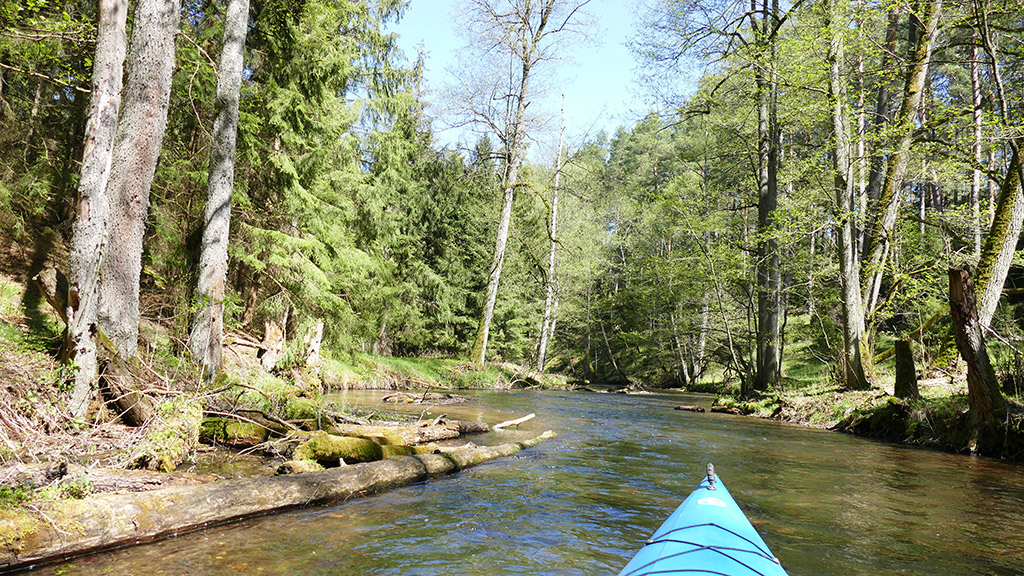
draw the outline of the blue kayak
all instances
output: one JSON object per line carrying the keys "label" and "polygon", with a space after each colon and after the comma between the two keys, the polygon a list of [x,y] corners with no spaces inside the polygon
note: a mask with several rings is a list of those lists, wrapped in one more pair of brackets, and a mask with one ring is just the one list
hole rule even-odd
{"label": "blue kayak", "polygon": [[713,466],[709,464],[707,476],[656,532],[619,574],[619,576],[637,576],[671,574],[709,574],[725,576],[788,576],[785,571],[741,510],[724,485],[715,475]]}

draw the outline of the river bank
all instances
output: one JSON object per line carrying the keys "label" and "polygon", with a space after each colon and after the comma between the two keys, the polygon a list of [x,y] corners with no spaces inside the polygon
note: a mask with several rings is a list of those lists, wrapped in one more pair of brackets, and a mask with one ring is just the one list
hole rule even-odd
{"label": "river bank", "polygon": [[[146,342],[132,387],[134,404],[129,410],[111,381],[97,392],[84,419],[75,422],[65,408],[69,370],[55,359],[61,356],[63,323],[38,293],[22,282],[0,275],[0,489],[0,570],[96,549],[132,543],[269,511],[366,493],[433,475],[457,471],[472,464],[512,453],[546,438],[519,439],[498,448],[467,446],[465,436],[489,430],[486,422],[462,422],[441,417],[425,420],[390,410],[388,404],[362,409],[338,406],[324,399],[331,392],[358,389],[404,390],[411,387],[433,391],[397,401],[458,402],[450,391],[469,388],[506,389],[565,387],[565,380],[508,364],[493,364],[478,368],[467,362],[440,358],[404,359],[355,354],[338,358],[325,353],[314,362],[285,352],[271,365],[266,362],[267,348],[250,335],[230,333],[225,340],[223,373],[214,383],[199,382],[166,325],[145,319],[142,330]],[[238,483],[244,510],[222,498],[194,500],[180,515],[144,512],[161,508],[166,490],[176,495],[169,501],[180,502],[183,494],[221,491],[224,483]],[[374,470],[374,482],[341,494],[337,475],[352,476],[364,462]],[[209,463],[216,459],[235,461],[230,472]],[[265,502],[249,497],[269,490],[274,495]],[[301,495],[294,498],[281,496],[281,490]],[[329,480],[314,481],[326,472]]]}
{"label": "river bank", "polygon": [[1024,406],[1014,398],[1007,398],[1008,415],[994,438],[980,444],[973,438],[965,382],[946,377],[920,381],[920,398],[903,399],[893,396],[891,388],[875,388],[864,391],[849,391],[826,383],[785,390],[745,401],[727,394],[717,396],[712,407],[716,410],[786,422],[810,427],[842,432],[894,442],[927,447],[958,453],[974,453],[1017,461],[1024,461]]}

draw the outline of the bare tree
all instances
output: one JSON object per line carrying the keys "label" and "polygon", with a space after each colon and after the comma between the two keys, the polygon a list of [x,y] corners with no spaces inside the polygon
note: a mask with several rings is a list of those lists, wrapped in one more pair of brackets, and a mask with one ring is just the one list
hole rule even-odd
{"label": "bare tree", "polygon": [[223,303],[228,260],[228,244],[241,84],[249,10],[249,0],[229,0],[225,17],[224,39],[219,67],[207,201],[199,266],[197,292],[199,306],[190,337],[190,346],[193,357],[200,364],[203,378],[212,379],[219,368],[221,358],[223,325]]}
{"label": "bare tree", "polygon": [[98,373],[98,357],[97,353],[100,264],[106,237],[106,229],[110,208],[106,190],[112,162],[114,142],[121,99],[126,43],[127,0],[100,0],[98,10],[98,25],[96,51],[93,67],[91,98],[86,131],[75,224],[70,255],[70,280],[68,324],[75,365],[75,381],[69,408],[74,418],[83,418],[88,407],[89,397]]}
{"label": "bare tree", "polygon": [[534,85],[537,67],[557,57],[566,37],[581,34],[582,9],[591,0],[465,0],[465,22],[471,43],[465,54],[478,62],[475,66],[467,62],[459,70],[453,99],[465,104],[463,112],[468,122],[484,127],[498,137],[502,145],[502,174],[503,201],[496,234],[494,255],[490,270],[485,301],[476,338],[471,353],[471,360],[479,366],[485,362],[490,328],[497,296],[511,223],[512,209],[520,171],[527,145],[527,133],[530,121],[527,110],[534,96]]}

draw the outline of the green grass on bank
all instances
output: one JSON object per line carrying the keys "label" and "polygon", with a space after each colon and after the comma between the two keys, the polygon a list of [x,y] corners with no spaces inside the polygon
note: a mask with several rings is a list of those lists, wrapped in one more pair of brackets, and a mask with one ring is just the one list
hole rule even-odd
{"label": "green grass on bank", "polygon": [[445,358],[408,358],[357,354],[346,360],[331,358],[325,360],[325,383],[329,388],[416,389],[431,388],[454,389],[499,389],[504,390],[522,388],[567,388],[566,378],[557,375],[536,373],[511,364],[489,364],[479,369],[466,360]]}

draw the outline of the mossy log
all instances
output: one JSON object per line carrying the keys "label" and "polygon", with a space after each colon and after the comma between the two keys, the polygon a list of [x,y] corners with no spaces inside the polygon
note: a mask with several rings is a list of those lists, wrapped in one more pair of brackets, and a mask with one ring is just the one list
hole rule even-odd
{"label": "mossy log", "polygon": [[332,435],[322,431],[318,431],[311,434],[307,440],[297,447],[294,453],[294,458],[300,460],[312,460],[325,467],[337,466],[341,460],[346,464],[352,464],[377,461],[384,458],[384,453],[380,444],[364,438]]}
{"label": "mossy log", "polygon": [[19,509],[0,510],[0,571],[63,560],[95,551],[150,541],[266,513],[328,502],[335,502],[454,472],[490,460],[511,455],[555,436],[549,431],[541,436],[521,442],[489,447],[467,447],[446,453],[396,457],[374,462],[309,473],[222,481],[198,486],[174,487],[133,494],[102,494],[81,499],[38,503],[35,510]]}
{"label": "mossy log", "polygon": [[364,426],[348,424],[339,424],[334,426],[329,430],[332,434],[359,437],[370,439],[382,445],[417,445],[457,438],[464,434],[479,433],[485,433],[490,430],[486,423],[455,420],[448,420],[440,419],[434,422],[421,422],[413,425],[396,427],[392,426]]}

